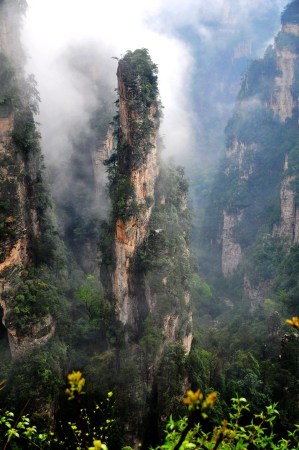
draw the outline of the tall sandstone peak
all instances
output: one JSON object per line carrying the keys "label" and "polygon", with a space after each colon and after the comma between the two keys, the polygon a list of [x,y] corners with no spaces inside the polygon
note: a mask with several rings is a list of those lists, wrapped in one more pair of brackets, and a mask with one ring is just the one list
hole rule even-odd
{"label": "tall sandstone peak", "polygon": [[[136,319],[137,309],[132,300],[132,285],[130,273],[132,264],[132,260],[138,248],[144,240],[148,231],[148,225],[153,206],[155,184],[159,172],[157,143],[158,135],[158,95],[155,78],[150,79],[151,73],[138,74],[138,69],[143,70],[141,61],[134,68],[134,63],[125,58],[119,62],[117,74],[119,98],[119,113],[118,144],[121,149],[118,166],[121,175],[131,191],[126,206],[128,208],[132,207],[132,214],[128,217],[116,217],[116,226],[114,250],[115,258],[115,269],[113,275],[113,292],[116,302],[116,308],[119,319],[123,324],[134,326]],[[144,60],[144,64],[148,65],[149,61]],[[150,70],[146,65],[143,69]]]}
{"label": "tall sandstone peak", "polygon": [[[156,326],[163,330],[165,342],[184,342],[186,351],[189,352],[192,339],[190,328],[191,315],[185,312],[190,310],[189,299],[188,277],[185,272],[190,260],[187,241],[188,230],[183,230],[187,215],[185,182],[183,178],[183,172],[174,168],[168,170],[159,159],[159,137],[158,132],[161,109],[158,90],[157,67],[152,62],[146,49],[129,52],[119,61],[117,73],[118,83],[118,113],[115,119],[114,130],[114,147],[107,162],[112,206],[112,225],[114,232],[112,247],[113,261],[110,277],[110,291],[115,305],[116,315],[123,325],[138,333],[143,329],[142,324],[148,316],[157,317]],[[178,263],[173,263],[175,251],[180,253],[181,260],[186,262],[186,268],[177,268]],[[182,277],[182,282],[178,288],[169,285],[171,276]],[[164,306],[165,312],[161,312],[163,303],[176,303],[176,296],[181,306]],[[176,214],[172,219],[171,214]]]}
{"label": "tall sandstone peak", "polygon": [[[0,4],[0,164],[0,303],[2,310],[2,321],[7,330],[12,357],[21,356],[28,351],[46,342],[55,333],[55,325],[51,314],[43,312],[38,313],[38,320],[34,321],[29,314],[21,319],[25,306],[17,295],[24,284],[30,268],[38,266],[37,257],[38,248],[41,238],[43,226],[46,221],[45,212],[47,207],[41,203],[47,201],[47,195],[42,179],[42,162],[39,144],[39,134],[36,128],[33,112],[37,107],[35,84],[31,78],[26,81],[23,69],[23,55],[19,37],[20,17],[23,10],[23,2],[3,0]],[[20,325],[20,320],[25,322]]]}
{"label": "tall sandstone peak", "polygon": [[[190,351],[192,340],[191,287],[192,267],[188,243],[190,232],[190,217],[186,203],[187,185],[182,168],[166,164],[160,159],[158,130],[161,111],[158,89],[157,68],[153,63],[146,49],[141,49],[129,52],[119,61],[117,72],[118,86],[117,114],[114,118],[113,140],[109,132],[102,153],[108,157],[104,162],[107,168],[111,201],[111,214],[109,223],[105,223],[105,231],[99,241],[102,253],[101,276],[106,296],[111,301],[123,336],[122,345],[126,345],[133,361],[137,368],[138,377],[131,381],[131,398],[146,398],[146,402],[135,408],[135,418],[128,418],[128,433],[132,437],[143,421],[153,420],[155,431],[158,417],[169,412],[167,402],[164,396],[165,388],[181,390],[186,377],[183,367],[174,385],[170,387],[168,382],[167,367],[171,358],[183,359]],[[145,440],[151,442],[152,436],[145,436]]]}

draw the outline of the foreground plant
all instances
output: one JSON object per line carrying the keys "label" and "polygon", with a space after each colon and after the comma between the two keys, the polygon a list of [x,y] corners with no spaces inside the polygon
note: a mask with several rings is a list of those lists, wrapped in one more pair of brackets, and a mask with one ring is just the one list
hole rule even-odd
{"label": "foreground plant", "polygon": [[13,447],[19,449],[23,448],[30,449],[36,448],[41,449],[45,449],[50,447],[50,442],[49,438],[50,434],[46,433],[42,433],[38,431],[36,426],[31,424],[31,418],[27,415],[21,415],[16,418],[14,413],[10,411],[6,411],[2,414],[0,410],[0,440],[1,448],[4,450],[15,443],[16,440],[19,444],[17,447]]}
{"label": "foreground plant", "polygon": [[242,424],[245,412],[247,416],[250,414],[250,407],[245,398],[234,398],[228,420],[223,420],[220,425],[214,426],[210,431],[206,431],[207,426],[204,421],[207,418],[206,409],[214,405],[215,399],[215,393],[209,394],[205,399],[199,391],[194,392],[188,391],[187,396],[183,402],[189,406],[189,416],[183,417],[176,421],[171,417],[166,426],[165,432],[166,434],[164,443],[154,450],[202,449],[205,450],[243,450],[248,449],[295,450],[299,448],[299,426],[295,426],[295,431],[289,432],[287,438],[283,438],[275,434],[273,430],[273,424],[279,413],[276,409],[276,405],[271,405],[259,414],[254,414],[249,423]]}
{"label": "foreground plant", "polygon": [[[213,391],[205,396],[199,389],[195,391],[189,390],[183,400],[188,409],[188,415],[177,420],[171,416],[165,427],[165,438],[163,443],[154,450],[185,450],[189,449],[216,450],[251,450],[255,449],[284,450],[295,450],[299,448],[299,425],[295,425],[293,431],[289,431],[286,437],[278,436],[274,431],[274,424],[279,414],[275,405],[270,405],[258,414],[252,414],[245,398],[233,398],[229,416],[219,424],[212,425],[209,419],[209,413],[217,401],[217,393]],[[76,420],[67,422],[74,437],[73,444],[66,438],[58,439],[51,432],[45,433],[40,433],[36,426],[32,424],[29,416],[21,413],[16,419],[14,413],[7,411],[0,413],[0,442],[3,450],[8,448],[20,450],[37,448],[41,450],[66,448],[74,450],[108,450],[109,434],[113,426],[114,420],[109,418],[113,407],[110,402],[114,393],[108,392],[106,401],[96,405],[91,411],[81,407],[80,403],[85,380],[81,372],[73,372],[67,376],[68,384],[66,391],[68,399],[74,402],[74,408],[78,411]],[[103,420],[94,425],[99,411]],[[124,449],[131,450],[130,446]]]}

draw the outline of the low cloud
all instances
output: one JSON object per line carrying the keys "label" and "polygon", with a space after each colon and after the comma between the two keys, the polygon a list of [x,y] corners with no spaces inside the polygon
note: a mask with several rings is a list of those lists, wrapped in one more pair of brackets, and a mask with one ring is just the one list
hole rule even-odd
{"label": "low cloud", "polygon": [[[29,55],[28,70],[36,75],[42,99],[41,118],[44,150],[48,158],[56,159],[72,150],[68,134],[80,126],[85,128],[95,97],[98,101],[100,96],[93,96],[92,85],[81,81],[71,67],[62,63],[68,48],[85,45],[93,45],[102,56],[96,62],[105,68],[105,76],[108,81],[109,89],[116,87],[116,62],[110,57],[123,55],[126,51],[144,47],[148,48],[154,62],[158,64],[161,99],[164,106],[164,119],[161,130],[164,140],[166,155],[179,155],[195,145],[196,131],[201,125],[195,123],[201,118],[195,118],[192,102],[194,88],[199,91],[202,86],[194,86],[195,72],[200,67],[204,76],[209,77],[209,72],[205,67],[207,59],[206,54],[201,67],[200,54],[195,64],[194,54],[195,50],[182,33],[191,30],[200,38],[201,42],[208,41],[210,46],[207,50],[215,53],[223,51],[226,37],[238,32],[241,27],[251,27],[253,21],[267,15],[273,8],[277,10],[277,25],[279,12],[287,2],[282,0],[216,0],[211,3],[201,0],[147,0],[140,2],[133,0],[123,2],[112,0],[104,3],[97,0],[85,0],[84,4],[78,0],[28,0],[29,5],[23,33],[23,39]],[[227,35],[221,34],[222,42],[217,41],[217,34],[223,27],[229,31]],[[202,92],[203,97],[208,93]]]}

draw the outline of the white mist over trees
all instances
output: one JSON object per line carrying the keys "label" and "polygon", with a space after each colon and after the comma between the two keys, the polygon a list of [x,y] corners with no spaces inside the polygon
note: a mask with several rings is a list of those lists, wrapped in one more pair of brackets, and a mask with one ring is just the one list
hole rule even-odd
{"label": "white mist over trees", "polygon": [[[279,27],[279,14],[287,1],[283,0],[271,1],[229,1],[219,0],[208,4],[204,1],[190,0],[184,2],[164,0],[138,2],[134,1],[122,2],[115,0],[109,3],[90,0],[85,2],[71,1],[29,0],[23,36],[29,57],[28,71],[34,73],[38,81],[42,99],[41,119],[44,149],[48,157],[54,153],[56,160],[61,154],[60,148],[69,149],[68,128],[86,125],[86,116],[92,107],[92,88],[81,84],[61,60],[68,46],[93,45],[101,55],[101,61],[112,87],[115,83],[116,64],[111,56],[120,56],[131,48],[147,48],[159,68],[159,87],[164,107],[164,117],[162,132],[167,155],[179,155],[198,147],[198,128],[204,135],[207,125],[202,117],[193,114],[200,109],[211,109],[215,125],[221,134],[224,123],[217,123],[217,116],[229,115],[232,105],[224,105],[222,98],[215,99],[212,92],[226,91],[232,87],[224,85],[231,80],[215,79],[215,71],[221,69],[216,60],[222,58],[224,66],[230,62],[222,55],[235,44],[232,38],[234,34],[242,35],[245,40],[251,40],[254,44],[251,53],[245,56],[250,59],[262,54],[267,42]],[[255,22],[264,18],[270,18],[264,25],[264,34],[261,40],[256,40]],[[238,84],[230,95],[229,99],[232,103],[238,89]],[[238,80],[241,68],[234,68],[234,77]],[[211,90],[212,101],[206,98],[209,94],[206,89]],[[203,145],[211,143],[208,137]],[[210,83],[203,81],[211,79]]]}

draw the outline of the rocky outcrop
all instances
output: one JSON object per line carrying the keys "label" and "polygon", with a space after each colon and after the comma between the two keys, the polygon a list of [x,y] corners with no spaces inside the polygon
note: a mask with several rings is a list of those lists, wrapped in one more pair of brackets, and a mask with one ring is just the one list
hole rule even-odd
{"label": "rocky outcrop", "polygon": [[234,273],[242,259],[242,250],[240,245],[235,239],[235,235],[234,231],[235,227],[241,219],[243,213],[235,214],[230,214],[224,210],[223,215],[223,219],[222,244],[222,272],[225,278],[230,277]]}
{"label": "rocky outcrop", "polygon": [[[32,325],[29,332],[25,335],[21,335],[16,328],[13,327],[6,324],[6,318],[11,311],[7,306],[6,302],[0,299],[0,305],[3,310],[2,324],[6,327],[12,359],[24,356],[27,353],[46,343],[54,336],[56,328],[53,318],[50,314],[41,318],[37,324]],[[9,292],[10,287],[6,286],[6,290]],[[1,295],[5,292],[2,286]]]}
{"label": "rocky outcrop", "polygon": [[0,174],[0,185],[1,221],[0,225],[1,231],[0,254],[0,304],[4,312],[2,321],[7,330],[12,358],[19,357],[36,346],[46,342],[54,334],[55,326],[50,315],[41,319],[40,323],[32,327],[27,335],[18,334],[18,330],[6,323],[6,318],[11,309],[10,305],[11,299],[11,292],[15,287],[17,279],[21,277],[22,271],[30,266],[29,247],[31,239],[37,239],[40,234],[40,229],[37,211],[30,202],[30,196],[26,179],[21,174],[28,170],[12,140],[12,131],[14,124],[13,116],[0,119],[0,159],[1,163]]}
{"label": "rocky outcrop", "polygon": [[[129,200],[128,204],[133,201],[138,211],[132,214],[128,219],[118,218],[115,225],[115,241],[114,245],[115,267],[112,277],[112,290],[116,305],[116,312],[119,319],[124,325],[135,326],[138,319],[138,309],[134,300],[131,270],[134,256],[139,246],[143,243],[148,231],[148,225],[154,202],[156,180],[159,172],[157,139],[158,127],[156,98],[147,108],[146,114],[135,109],[132,97],[139,97],[138,86],[138,80],[136,80],[136,91],[134,92],[128,83],[125,75],[127,67],[124,63],[119,65],[117,73],[118,79],[119,105],[119,144],[123,149],[119,156],[120,170],[126,172],[127,178],[126,183],[130,184],[134,199]],[[136,138],[137,131],[143,128],[148,123],[150,131],[142,136]],[[135,77],[139,77],[136,72]]]}
{"label": "rocky outcrop", "polygon": [[244,278],[244,298],[249,302],[250,306],[250,311],[253,312],[260,306],[261,306],[263,302],[267,296],[269,292],[271,285],[270,281],[265,281],[261,282],[256,285],[250,282],[249,278],[245,275]]}
{"label": "rocky outcrop", "polygon": [[[19,39],[20,2],[3,0],[0,4],[0,52],[3,66],[1,66],[3,82],[0,88],[3,99],[0,108],[0,304],[4,312],[2,320],[7,329],[12,357],[18,357],[40,344],[45,342],[54,334],[55,326],[51,316],[42,317],[39,325],[33,325],[27,335],[21,335],[18,330],[7,321],[7,316],[13,314],[11,305],[13,293],[17,284],[23,276],[24,270],[28,270],[32,264],[32,253],[30,254],[33,244],[37,242],[41,235],[40,216],[38,208],[36,188],[42,197],[41,180],[41,161],[39,147],[30,147],[26,140],[30,138],[25,134],[29,128],[32,142],[38,137],[32,113],[23,92],[24,76],[22,69],[22,51]],[[16,107],[12,99],[18,99]]]}
{"label": "rocky outcrop", "polygon": [[296,198],[296,194],[293,183],[296,177],[292,176],[287,176],[282,182],[280,192],[280,199],[281,219],[279,224],[273,226],[273,235],[281,237],[285,240],[290,244],[298,242],[298,231],[299,227],[298,218],[298,213],[295,202]]}
{"label": "rocky outcrop", "polygon": [[[281,126],[287,126],[288,120],[292,118],[298,107],[298,99],[295,95],[298,59],[298,55],[295,51],[299,34],[299,25],[295,23],[289,23],[285,19],[293,20],[288,14],[283,16],[282,30],[277,36],[274,49],[266,53],[264,61],[265,69],[261,69],[260,74],[252,81],[253,85],[248,84],[253,72],[249,71],[242,88],[239,100],[232,123],[237,124],[236,128],[232,127],[232,133],[226,153],[226,166],[224,170],[225,175],[233,187],[231,194],[232,199],[227,200],[229,205],[224,208],[223,217],[222,242],[222,272],[225,277],[230,277],[235,271],[242,259],[242,249],[237,237],[236,226],[242,221],[242,217],[250,217],[251,222],[257,224],[257,218],[249,215],[258,213],[259,206],[255,208],[254,203],[269,201],[270,193],[265,193],[269,199],[258,200],[264,196],[264,192],[257,193],[252,185],[257,182],[262,186],[263,182],[257,181],[258,177],[263,177],[259,152],[263,151],[259,133],[253,128],[251,133],[244,129],[240,132],[238,126],[242,128],[247,119],[252,121],[251,114],[255,109],[258,116],[264,108],[264,117],[268,115],[267,108],[274,112],[274,122],[279,119]],[[288,175],[293,169],[289,170],[288,156],[286,156],[285,165],[280,169],[285,172],[280,185],[280,199],[281,219],[279,223],[274,225],[272,234],[290,244],[298,242],[299,234],[298,212],[296,206],[295,175]],[[251,199],[250,188],[254,194],[256,199]],[[276,76],[272,75],[276,65]],[[264,74],[271,67],[271,73]],[[277,154],[282,150],[276,149]],[[249,241],[245,239],[247,246]],[[247,190],[248,194],[244,195]],[[245,222],[242,226],[246,226]]]}
{"label": "rocky outcrop", "polygon": [[[275,79],[275,87],[270,107],[283,123],[284,122],[293,115],[293,111],[294,107],[298,106],[298,99],[293,96],[292,87],[294,81],[296,60],[298,59],[298,54],[281,44],[280,45],[276,44],[277,62],[277,67],[279,74]],[[288,35],[298,37],[299,35],[299,25],[295,23],[283,23],[281,33],[277,36],[284,36],[288,39]]]}
{"label": "rocky outcrop", "polygon": [[229,164],[225,171],[225,173],[228,177],[232,172],[237,171],[238,173],[238,177],[240,181],[248,180],[252,174],[254,170],[254,156],[256,152],[257,148],[256,144],[245,144],[239,140],[235,139],[231,146],[226,150],[226,156],[229,161]]}
{"label": "rocky outcrop", "polygon": [[112,125],[109,125],[107,133],[106,138],[103,142],[100,142],[99,147],[92,155],[94,174],[95,185],[96,197],[101,199],[104,194],[105,196],[105,202],[107,202],[107,196],[105,194],[107,183],[107,179],[106,170],[104,164],[105,161],[109,159],[113,150],[114,144],[113,129]]}
{"label": "rocky outcrop", "polygon": [[24,3],[22,0],[19,2],[15,0],[2,0],[0,3],[0,52],[4,53],[10,57],[14,62],[19,65],[23,56],[23,53],[20,44],[20,9],[22,9],[22,3]]}
{"label": "rocky outcrop", "polygon": [[296,55],[288,50],[284,49],[277,49],[277,66],[279,70],[280,75],[276,77],[275,82],[275,89],[270,107],[274,112],[278,116],[282,122],[285,122],[288,118],[292,117],[293,110],[296,105],[296,101],[293,97],[291,88],[293,84],[295,72],[295,65]]}
{"label": "rocky outcrop", "polygon": [[[225,278],[231,277],[241,262],[242,256],[242,249],[235,232],[235,229],[242,219],[243,213],[241,209],[237,212],[229,212],[226,210],[223,211],[223,226],[221,239],[222,245],[222,272]],[[226,177],[237,177],[238,181],[235,189],[240,189],[243,183],[244,183],[252,176],[255,167],[254,160],[257,148],[256,144],[246,144],[235,138],[231,145],[227,148],[226,153],[227,164],[224,172]]]}
{"label": "rocky outcrop", "polygon": [[299,36],[299,24],[291,23],[284,23],[282,26],[282,31],[286,33],[293,34],[295,36]]}

